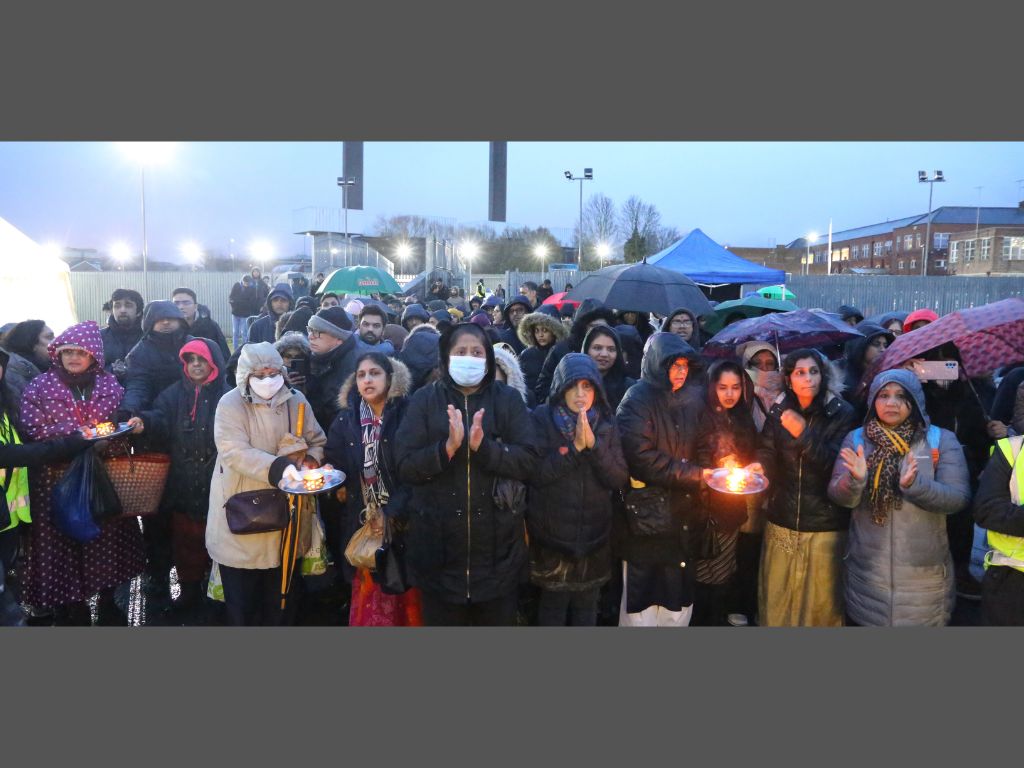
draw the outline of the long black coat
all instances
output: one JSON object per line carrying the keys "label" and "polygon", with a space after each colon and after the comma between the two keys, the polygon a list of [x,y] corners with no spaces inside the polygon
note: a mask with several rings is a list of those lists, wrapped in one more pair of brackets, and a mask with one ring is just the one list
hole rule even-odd
{"label": "long black coat", "polygon": [[679,524],[678,533],[664,536],[634,537],[623,519],[618,519],[615,536],[621,556],[630,563],[669,564],[689,561],[691,552],[689,531],[700,516],[696,495],[702,479],[695,448],[700,414],[704,406],[704,390],[689,382],[676,392],[672,392],[668,377],[668,366],[679,357],[686,357],[693,367],[697,361],[697,353],[676,334],[661,333],[655,335],[643,360],[642,379],[627,391],[617,410],[617,418],[630,476],[649,485],[668,490],[671,508]]}
{"label": "long black coat", "polygon": [[[846,530],[849,526],[850,510],[836,505],[828,498],[827,491],[834,465],[843,441],[849,431],[856,427],[854,408],[832,392],[825,396],[823,406],[817,398],[806,411],[802,411],[794,394],[787,390],[781,403],[782,409],[793,409],[807,420],[807,425],[799,438],[794,438],[782,425],[779,415],[769,413],[761,433],[757,455],[771,484],[769,490],[768,518],[772,523],[792,530],[813,532]],[[822,385],[827,391],[831,372],[826,373]]]}
{"label": "long black coat", "polygon": [[141,321],[136,322],[130,327],[126,329],[118,325],[112,316],[108,321],[108,325],[100,331],[103,343],[105,360],[104,367],[106,371],[112,372],[113,364],[120,360],[124,360],[143,336]]}
{"label": "long black coat", "polygon": [[[351,374],[338,396],[340,410],[330,426],[325,452],[325,462],[345,472],[346,499],[341,517],[339,541],[331,545],[342,554],[346,545],[361,524],[360,515],[364,507],[362,492],[362,470],[364,459],[359,409],[360,399],[355,383],[355,377]],[[408,368],[402,362],[392,359],[394,372],[382,418],[383,422],[378,457],[378,465],[382,480],[389,493],[389,501],[383,511],[386,516],[395,520],[400,525],[404,525],[411,491],[410,486],[399,481],[396,437],[403,421],[411,379]],[[352,582],[356,569],[339,553],[340,566],[347,582]]]}
{"label": "long black coat", "polygon": [[150,409],[141,414],[148,435],[170,453],[171,465],[161,506],[163,512],[181,511],[194,521],[205,520],[209,509],[210,484],[217,457],[217,451],[214,439],[214,423],[217,405],[227,389],[224,372],[224,359],[218,345],[208,339],[198,339],[206,346],[218,372],[214,380],[197,388],[184,373],[182,365],[179,361],[179,380],[161,392]]}
{"label": "long black coat", "polygon": [[158,395],[171,384],[178,382],[182,374],[182,364],[178,358],[178,353],[182,346],[193,338],[182,329],[169,333],[158,333],[152,330],[157,320],[168,317],[181,317],[181,312],[168,301],[152,302],[146,312],[143,326],[144,336],[126,357],[127,369],[124,383],[126,392],[119,409],[123,413],[137,415],[150,408]]}
{"label": "long black coat", "polygon": [[627,485],[628,474],[616,423],[602,393],[599,398],[600,417],[594,431],[595,447],[581,452],[560,431],[553,420],[553,405],[559,403],[566,388],[574,382],[584,378],[592,382],[597,392],[602,392],[601,379],[594,364],[587,368],[575,364],[575,355],[564,358],[552,384],[555,396],[552,403],[539,406],[533,415],[541,458],[530,484],[527,526],[531,541],[573,558],[584,557],[608,543],[611,534],[613,494]]}
{"label": "long black coat", "polygon": [[323,429],[329,430],[340,409],[338,396],[347,379],[355,372],[357,353],[356,335],[352,334],[340,345],[324,355],[312,355],[310,359],[310,374],[306,380],[306,397],[313,409],[314,415]]}
{"label": "long black coat", "polygon": [[[533,474],[538,453],[534,426],[520,393],[493,379],[494,364],[493,351],[488,345],[488,373],[478,391],[466,397],[447,375],[413,394],[397,441],[400,481],[413,485],[407,550],[417,586],[448,602],[485,602],[512,593],[526,574],[527,554],[523,510],[501,511],[495,507],[493,496],[496,478],[503,477],[529,482]],[[445,447],[449,431],[447,409],[450,403],[462,412],[466,432],[462,446],[449,461]],[[483,407],[484,440],[474,454],[468,446],[472,416]],[[447,372],[447,355],[442,351],[442,367]]]}

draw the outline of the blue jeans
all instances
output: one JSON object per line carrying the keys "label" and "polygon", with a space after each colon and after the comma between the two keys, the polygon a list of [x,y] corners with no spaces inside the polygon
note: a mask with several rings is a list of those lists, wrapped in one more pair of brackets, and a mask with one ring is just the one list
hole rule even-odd
{"label": "blue jeans", "polygon": [[237,350],[245,340],[246,336],[246,317],[241,317],[232,315],[232,346],[233,350]]}

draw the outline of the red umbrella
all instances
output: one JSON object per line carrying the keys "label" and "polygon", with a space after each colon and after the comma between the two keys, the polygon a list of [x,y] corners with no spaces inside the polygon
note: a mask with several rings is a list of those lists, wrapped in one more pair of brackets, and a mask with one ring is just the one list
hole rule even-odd
{"label": "red umbrella", "polygon": [[575,308],[578,308],[581,302],[573,300],[567,300],[565,297],[567,292],[560,292],[554,294],[543,301],[542,304],[547,305],[555,305],[560,311],[565,304],[569,304]]}
{"label": "red umbrella", "polygon": [[1024,299],[1015,297],[976,307],[954,311],[925,326],[897,337],[886,351],[877,370],[882,371],[898,367],[908,361],[945,344],[952,343],[958,348],[965,376],[973,378],[986,375],[1003,366],[1024,361]]}

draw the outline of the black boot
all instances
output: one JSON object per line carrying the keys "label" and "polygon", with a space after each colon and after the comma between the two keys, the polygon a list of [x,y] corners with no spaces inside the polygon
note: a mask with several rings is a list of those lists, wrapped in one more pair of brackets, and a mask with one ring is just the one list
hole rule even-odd
{"label": "black boot", "polygon": [[101,592],[97,602],[97,617],[96,626],[127,626],[127,620],[125,615],[118,607],[114,597],[114,588]]}
{"label": "black boot", "polygon": [[91,613],[88,602],[81,602],[59,606],[54,609],[54,626],[92,626]]}
{"label": "black boot", "polygon": [[181,626],[196,625],[199,621],[200,602],[202,597],[200,581],[194,582],[179,582],[180,590],[178,598],[173,604],[171,611],[171,621],[175,624]]}

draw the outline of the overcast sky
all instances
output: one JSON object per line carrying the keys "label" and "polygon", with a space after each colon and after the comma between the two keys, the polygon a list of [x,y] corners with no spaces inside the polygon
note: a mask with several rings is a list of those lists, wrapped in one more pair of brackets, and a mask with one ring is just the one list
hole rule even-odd
{"label": "overcast sky", "polygon": [[[835,231],[927,211],[928,187],[917,182],[917,170],[943,170],[948,182],[934,185],[934,205],[1014,206],[1023,198],[1024,143],[637,143],[627,142],[543,143],[511,142],[508,146],[508,223],[544,227],[569,236],[578,216],[578,185],[565,180],[562,171],[593,167],[595,180],[584,184],[584,195],[603,193],[619,204],[633,194],[658,207],[664,224],[685,232],[698,227],[724,245],[763,247],[788,242],[811,230],[825,235],[831,216]],[[225,253],[243,254],[253,239],[268,238],[284,256],[307,252],[303,237],[293,233],[304,226],[300,208],[341,209],[341,193],[334,180],[342,173],[341,143],[178,143],[169,161],[146,172],[147,224],[150,258],[178,260],[181,244],[190,238],[209,250]],[[37,241],[105,251],[118,239],[141,251],[140,177],[136,165],[113,143],[0,143],[0,215]],[[349,212],[350,231],[370,233],[378,215],[415,214],[477,224],[487,219],[488,149],[487,142],[366,143],[364,213]]]}

